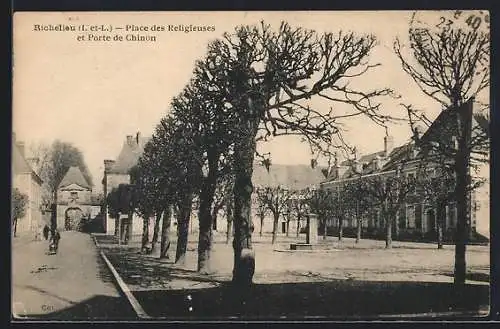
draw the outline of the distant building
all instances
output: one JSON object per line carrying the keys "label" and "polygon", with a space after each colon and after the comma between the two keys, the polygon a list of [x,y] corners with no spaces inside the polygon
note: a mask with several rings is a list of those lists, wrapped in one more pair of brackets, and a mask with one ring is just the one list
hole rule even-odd
{"label": "distant building", "polygon": [[[290,191],[301,191],[310,188],[318,187],[320,183],[324,181],[325,177],[320,166],[313,169],[310,165],[300,164],[291,165],[279,164],[272,164],[269,168],[269,173],[263,165],[254,165],[252,180],[255,188],[275,187],[279,186]],[[254,221],[254,232],[260,232],[260,220],[256,215],[257,207],[256,192],[252,197],[252,202],[253,208],[252,212]],[[263,233],[270,233],[273,229],[273,220],[272,216],[269,212],[264,221],[262,229]],[[281,215],[278,225],[279,233],[286,233],[285,220]],[[290,230],[289,234],[294,235],[297,229],[297,223],[295,218],[290,221]]]}
{"label": "distant building", "polygon": [[25,217],[18,219],[17,231],[20,235],[27,234],[34,234],[40,230],[43,225],[42,218],[41,204],[42,204],[41,192],[42,180],[39,176],[33,169],[29,162],[25,157],[25,147],[24,142],[18,141],[16,139],[15,134],[13,134],[12,157],[12,187],[17,189],[22,193],[26,195],[28,200]]}
{"label": "distant building", "polygon": [[[399,166],[401,175],[413,176],[418,175],[417,171],[423,161],[430,161],[422,155],[423,151],[412,141],[395,148],[392,136],[385,136],[384,141],[384,147],[381,151],[364,155],[353,161],[345,161],[335,166],[326,181],[322,182],[321,187],[328,189],[336,189],[344,183],[381,175],[386,176],[395,175]],[[432,239],[436,236],[437,222],[437,212],[434,205],[426,203],[421,191],[417,189],[408,196],[408,201],[398,216],[399,236],[426,236]],[[450,129],[446,128],[453,119],[449,117],[451,110],[445,110],[438,117],[428,130],[422,135],[422,139],[439,141],[439,143],[456,143],[455,139],[450,133]],[[471,221],[468,226],[472,234],[476,231],[477,219],[478,214],[477,210],[482,209],[481,216],[485,216],[484,208],[489,209],[489,200],[485,200],[483,189],[489,190],[489,181],[482,188],[471,193]],[[385,220],[380,214],[380,210],[375,208],[370,215],[364,218],[362,226],[365,233],[384,234]],[[456,227],[457,215],[456,204],[453,200],[446,205],[445,217],[442,221],[445,238],[451,241]],[[344,220],[343,226],[347,232],[356,226],[355,218]],[[338,226],[338,221],[335,217],[326,222],[334,231]],[[439,170],[438,166],[429,162],[428,169],[435,170],[439,176]],[[477,126],[478,122],[475,116],[472,125]],[[480,220],[489,220],[489,217]],[[392,225],[394,230],[396,225]]]}
{"label": "distant building", "polygon": [[[275,186],[279,185],[291,189],[301,189],[318,184],[325,179],[320,169],[312,169],[307,165],[290,165],[274,164],[270,166],[269,173],[262,165],[254,165],[253,182],[255,187]],[[104,173],[102,182],[105,199],[113,188],[117,188],[121,184],[130,184],[130,169],[136,165],[144,150],[144,147],[149,138],[142,137],[139,133],[136,136],[128,135],[116,160],[104,160]],[[116,219],[111,219],[106,207],[104,207],[104,220],[107,234],[115,234]],[[215,227],[218,232],[225,232],[227,227],[227,222],[224,214],[219,214]],[[190,224],[190,232],[198,232],[198,214],[195,208],[192,213]],[[133,227],[134,234],[142,233],[142,219],[134,214]],[[266,218],[264,231],[268,232],[272,231],[272,221]],[[255,231],[260,229],[260,222],[254,218]],[[175,217],[172,224],[175,225]]]}
{"label": "distant building", "polygon": [[61,230],[79,230],[85,221],[95,217],[100,212],[100,203],[92,193],[92,187],[83,174],[79,167],[74,166],[69,168],[59,185],[57,191],[57,227]]}

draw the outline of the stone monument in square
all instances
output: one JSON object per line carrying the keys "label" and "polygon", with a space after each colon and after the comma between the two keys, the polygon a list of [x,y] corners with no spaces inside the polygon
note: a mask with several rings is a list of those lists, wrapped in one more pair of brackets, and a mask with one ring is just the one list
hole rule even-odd
{"label": "stone monument in square", "polygon": [[307,221],[306,234],[306,243],[295,243],[290,245],[290,250],[312,250],[314,245],[317,244],[318,232],[317,215],[313,213],[306,214]]}

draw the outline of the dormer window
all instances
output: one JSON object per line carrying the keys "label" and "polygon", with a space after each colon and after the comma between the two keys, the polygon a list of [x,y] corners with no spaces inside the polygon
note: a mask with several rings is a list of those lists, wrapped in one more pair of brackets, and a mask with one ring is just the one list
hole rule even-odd
{"label": "dormer window", "polygon": [[71,191],[70,194],[70,200],[72,201],[76,201],[77,198],[78,200],[78,192],[74,191]]}

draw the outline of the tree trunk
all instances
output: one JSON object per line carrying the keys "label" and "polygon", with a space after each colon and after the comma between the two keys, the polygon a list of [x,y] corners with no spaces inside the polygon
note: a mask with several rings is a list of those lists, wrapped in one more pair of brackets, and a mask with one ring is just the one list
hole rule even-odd
{"label": "tree trunk", "polygon": [[127,242],[131,240],[132,240],[133,232],[133,222],[134,218],[133,216],[133,212],[129,212],[131,213],[128,213],[127,228]]}
{"label": "tree trunk", "polygon": [[247,136],[243,136],[241,141],[235,147],[235,174],[234,197],[234,227],[235,229],[233,242],[234,256],[234,264],[232,282],[237,287],[242,288],[251,286],[255,268],[255,253],[253,249],[251,237],[254,229],[251,212],[251,197],[253,190],[252,178],[254,158],[256,147],[255,137],[257,132],[258,122],[253,122],[249,121],[247,128]]}
{"label": "tree trunk", "polygon": [[260,227],[259,236],[262,236],[263,230],[264,220],[265,216],[264,215],[260,215]]}
{"label": "tree trunk", "polygon": [[118,234],[120,233],[119,218],[115,218],[115,230],[114,235],[117,237],[121,236]]}
{"label": "tree trunk", "polygon": [[389,249],[392,248],[392,218],[389,217],[389,215],[387,215],[386,220],[386,235],[385,248]]}
{"label": "tree trunk", "polygon": [[300,223],[301,217],[299,214],[297,217],[297,224],[296,237],[298,238],[300,234]]}
{"label": "tree trunk", "polygon": [[213,231],[217,231],[217,212],[213,212],[212,215],[212,229]]}
{"label": "tree trunk", "polygon": [[179,206],[179,213],[177,229],[177,241],[176,256],[175,263],[181,265],[185,265],[185,258],[187,250],[188,237],[189,231],[189,226],[191,213],[193,196],[190,194],[184,198]]}
{"label": "tree trunk", "polygon": [[355,243],[359,243],[360,239],[361,239],[362,225],[362,218],[357,217],[357,231]]}
{"label": "tree trunk", "polygon": [[141,251],[144,252],[146,251],[149,241],[149,224],[150,220],[149,216],[145,216],[147,217],[143,219],[143,229],[141,245]]}
{"label": "tree trunk", "polygon": [[400,231],[399,222],[400,220],[399,215],[399,211],[397,211],[395,217],[396,215],[395,221],[395,225],[394,230],[395,228],[395,233],[396,239],[398,239]]}
{"label": "tree trunk", "polygon": [[290,219],[287,219],[286,226],[286,237],[289,237]]}
{"label": "tree trunk", "polygon": [[[457,121],[459,129],[458,148],[455,164],[456,181],[455,192],[457,208],[457,223],[455,241],[455,263],[454,284],[462,289],[465,285],[466,275],[466,254],[467,232],[467,226],[470,219],[467,207],[471,206],[468,190],[470,151],[469,149],[471,134],[472,112],[472,98],[468,103],[456,108],[457,116]],[[459,105],[457,101],[455,105]]]}
{"label": "tree trunk", "polygon": [[200,194],[199,221],[198,257],[197,271],[203,273],[210,273],[210,255],[212,247],[213,231],[212,232],[213,219],[211,211],[216,187],[217,178],[216,174],[218,157],[216,158],[209,158],[209,171],[207,176],[204,180]]}
{"label": "tree trunk", "polygon": [[162,214],[159,210],[156,214],[155,219],[155,224],[153,230],[153,235],[151,245],[151,253],[155,252],[156,244],[158,242],[159,230],[161,218],[161,214]]}
{"label": "tree trunk", "polygon": [[231,202],[229,202],[226,207],[227,215],[227,223],[226,240],[226,244],[229,244],[232,236],[232,226],[233,222],[232,213],[232,209]]}
{"label": "tree trunk", "polygon": [[443,222],[442,220],[445,213],[446,202],[438,202],[437,204],[435,216],[437,232],[437,241],[438,249],[443,249]]}
{"label": "tree trunk", "polygon": [[323,223],[324,223],[323,232],[323,239],[326,240],[327,234],[327,220],[328,219],[324,218]]}
{"label": "tree trunk", "polygon": [[163,219],[161,231],[160,253],[159,258],[160,259],[168,258],[168,251],[171,243],[170,240],[169,236],[171,224],[171,206],[169,205],[164,209],[163,214]]}
{"label": "tree trunk", "polygon": [[17,237],[17,219],[15,218],[13,222],[13,236],[16,237]]}
{"label": "tree trunk", "polygon": [[278,229],[279,219],[279,213],[278,215],[274,214],[273,217],[273,225],[272,240],[272,244],[274,244],[276,242]]}
{"label": "tree trunk", "polygon": [[342,241],[343,237],[343,218],[341,217],[338,218],[339,222],[338,239],[340,241]]}

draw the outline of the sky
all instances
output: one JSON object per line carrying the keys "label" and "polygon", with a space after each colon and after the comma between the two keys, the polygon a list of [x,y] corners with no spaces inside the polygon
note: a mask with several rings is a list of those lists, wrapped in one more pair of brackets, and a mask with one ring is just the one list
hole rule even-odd
{"label": "sky", "polygon": [[[144,136],[150,136],[155,126],[168,111],[171,99],[181,92],[191,76],[195,61],[205,56],[207,44],[240,24],[255,24],[262,20],[276,27],[283,19],[293,26],[314,29],[319,33],[328,32],[351,31],[361,34],[374,34],[379,42],[370,55],[370,63],[382,64],[367,74],[353,81],[353,86],[362,90],[389,87],[402,97],[383,100],[382,110],[386,113],[405,116],[399,103],[411,104],[433,118],[441,109],[439,104],[423,94],[403,70],[393,50],[393,42],[399,37],[405,44],[413,12],[397,11],[358,12],[189,12],[85,13],[81,12],[49,13],[14,13],[13,54],[13,126],[17,139],[29,144],[35,142],[51,142],[56,139],[69,142],[81,149],[94,180],[95,190],[100,192],[103,173],[103,159],[116,159],[127,135],[134,135],[138,131]],[[51,25],[102,25],[114,27],[164,25],[200,25],[213,26],[215,31],[193,32],[172,31],[140,33],[156,36],[156,42],[141,42],[77,41],[80,31],[37,31],[35,25],[46,26]],[[345,122],[347,140],[362,153],[382,150],[385,130],[363,117]],[[272,163],[308,164],[311,158],[308,147],[297,138],[282,137],[259,147],[262,152],[271,152]],[[396,146],[409,140],[410,132],[407,124],[391,125],[389,132],[394,137]],[[443,13],[432,12],[419,16],[430,22],[438,22]],[[332,104],[318,102],[312,105],[328,107]],[[126,32],[115,30],[107,35]],[[91,32],[97,36],[106,33]]]}

